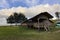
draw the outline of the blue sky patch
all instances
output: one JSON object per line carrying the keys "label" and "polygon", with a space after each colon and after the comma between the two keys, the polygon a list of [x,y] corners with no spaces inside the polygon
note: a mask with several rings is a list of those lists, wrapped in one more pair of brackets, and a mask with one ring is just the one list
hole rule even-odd
{"label": "blue sky patch", "polygon": [[60,0],[1,0],[3,1],[0,0],[0,9],[9,8],[21,6],[24,7],[30,7],[39,5],[44,4],[50,4],[51,5],[56,4],[60,4]]}

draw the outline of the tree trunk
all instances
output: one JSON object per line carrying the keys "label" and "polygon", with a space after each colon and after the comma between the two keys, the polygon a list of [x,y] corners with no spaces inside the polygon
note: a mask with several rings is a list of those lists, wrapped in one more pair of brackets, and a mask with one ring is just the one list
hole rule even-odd
{"label": "tree trunk", "polygon": [[15,26],[17,26],[17,23],[15,23]]}

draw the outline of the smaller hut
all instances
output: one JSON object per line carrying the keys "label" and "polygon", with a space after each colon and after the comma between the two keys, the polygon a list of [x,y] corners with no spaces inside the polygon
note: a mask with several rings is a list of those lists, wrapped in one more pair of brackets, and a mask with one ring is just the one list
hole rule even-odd
{"label": "smaller hut", "polygon": [[40,28],[44,28],[46,31],[50,30],[49,27],[50,26],[54,23],[49,19],[53,18],[54,17],[47,12],[43,12],[39,14],[23,22],[22,24],[26,24],[29,28],[38,28],[36,29],[40,30]]}

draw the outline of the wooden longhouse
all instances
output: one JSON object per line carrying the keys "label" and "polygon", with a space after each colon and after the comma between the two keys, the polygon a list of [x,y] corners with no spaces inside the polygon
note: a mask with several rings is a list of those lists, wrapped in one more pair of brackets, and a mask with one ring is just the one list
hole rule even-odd
{"label": "wooden longhouse", "polygon": [[40,30],[40,28],[44,28],[47,32],[49,29],[49,25],[50,27],[53,23],[50,19],[54,17],[47,12],[43,12],[39,14],[23,22],[22,24],[25,24],[23,23],[28,24],[26,25],[30,28],[38,28],[36,29]]}

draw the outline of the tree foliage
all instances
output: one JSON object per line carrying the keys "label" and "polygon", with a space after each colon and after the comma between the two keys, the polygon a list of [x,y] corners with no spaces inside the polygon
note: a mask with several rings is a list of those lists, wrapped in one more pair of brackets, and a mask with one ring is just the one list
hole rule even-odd
{"label": "tree foliage", "polygon": [[10,24],[14,23],[14,18],[11,14],[7,19],[7,23],[11,23]]}
{"label": "tree foliage", "polygon": [[15,24],[23,22],[24,20],[28,20],[27,19],[24,14],[20,13],[19,14],[15,12],[14,13],[14,14],[9,16],[7,19],[7,23],[13,24],[11,23],[17,23]]}
{"label": "tree foliage", "polygon": [[27,19],[24,14],[20,13],[19,12],[18,19],[19,23],[25,21],[23,20],[27,20]]}
{"label": "tree foliage", "polygon": [[58,19],[59,17],[59,12],[56,12],[55,14]]}

